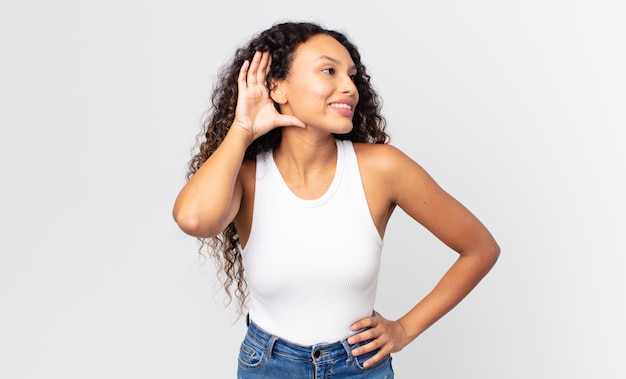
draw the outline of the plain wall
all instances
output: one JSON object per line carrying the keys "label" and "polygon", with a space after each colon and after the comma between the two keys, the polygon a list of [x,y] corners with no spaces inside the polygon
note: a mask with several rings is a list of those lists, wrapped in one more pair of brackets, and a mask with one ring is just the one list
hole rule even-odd
{"label": "plain wall", "polygon": [[[362,2],[241,2],[117,0],[109,1],[13,1],[0,2],[0,375],[3,379],[68,378],[233,378],[245,322],[223,306],[211,262],[198,260],[196,240],[178,230],[170,211],[180,188],[217,70],[252,35],[281,20],[312,20],[347,33],[358,47],[383,100],[393,144],[406,152],[487,225],[503,248],[495,268],[460,305],[393,358],[397,378],[626,378],[626,232],[625,176],[626,76],[626,7],[624,1],[383,1],[371,7]],[[397,318],[428,293],[456,255],[399,210],[393,217],[386,235],[377,307],[385,317]]]}

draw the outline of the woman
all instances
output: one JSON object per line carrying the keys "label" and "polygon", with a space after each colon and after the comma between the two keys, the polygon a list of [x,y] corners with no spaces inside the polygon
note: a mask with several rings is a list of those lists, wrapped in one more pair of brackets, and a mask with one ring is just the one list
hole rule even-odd
{"label": "woman", "polygon": [[[427,172],[401,151],[389,145],[379,101],[356,47],[342,34],[311,23],[278,23],[254,37],[244,48],[239,49],[216,85],[199,152],[191,161],[188,180],[175,201],[173,215],[182,230],[208,244],[220,263],[227,295],[237,297],[241,309],[248,308],[248,332],[240,348],[238,378],[317,378],[332,374],[334,378],[393,378],[390,354],[399,351],[460,302],[472,290],[496,262],[500,249],[490,233],[474,215],[437,185]],[[399,207],[460,255],[433,290],[398,320],[389,320],[373,310],[383,238],[388,221],[395,208]]]}

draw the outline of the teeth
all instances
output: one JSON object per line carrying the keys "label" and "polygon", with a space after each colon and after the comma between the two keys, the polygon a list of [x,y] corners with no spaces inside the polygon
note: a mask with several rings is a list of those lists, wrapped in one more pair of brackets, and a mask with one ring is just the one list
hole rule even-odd
{"label": "teeth", "polygon": [[352,107],[346,104],[340,103],[332,103],[331,105],[332,107],[348,109],[351,110],[352,108]]}

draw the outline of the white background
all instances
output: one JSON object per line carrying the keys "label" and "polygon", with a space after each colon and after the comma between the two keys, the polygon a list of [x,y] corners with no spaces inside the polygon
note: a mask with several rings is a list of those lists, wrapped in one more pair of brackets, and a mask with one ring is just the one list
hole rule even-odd
{"label": "white background", "polygon": [[[621,1],[448,1],[384,2],[371,6],[363,2],[242,2],[118,0],[108,1],[1,1],[0,12],[0,378],[235,378],[237,348],[244,334],[244,323],[222,307],[211,262],[198,261],[196,241],[180,232],[170,216],[174,198],[184,182],[186,167],[217,70],[249,36],[281,20],[312,20],[345,32],[355,41],[382,97],[393,143],[425,167],[441,185],[473,211],[493,232],[503,251],[495,268],[466,300],[394,358],[397,378],[626,378],[626,229],[624,129],[626,125],[626,3]],[[385,317],[400,317],[433,286],[456,255],[400,212],[395,213],[387,233],[377,307]]]}

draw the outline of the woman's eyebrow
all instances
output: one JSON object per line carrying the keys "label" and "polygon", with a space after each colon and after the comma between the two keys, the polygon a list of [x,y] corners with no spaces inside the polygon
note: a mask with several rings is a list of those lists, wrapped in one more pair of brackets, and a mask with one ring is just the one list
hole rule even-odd
{"label": "woman's eyebrow", "polygon": [[[340,64],[341,62],[341,61],[337,59],[326,55],[322,55],[316,60],[328,60],[336,64]],[[348,68],[355,71],[357,69],[356,65],[353,64],[353,65]]]}

